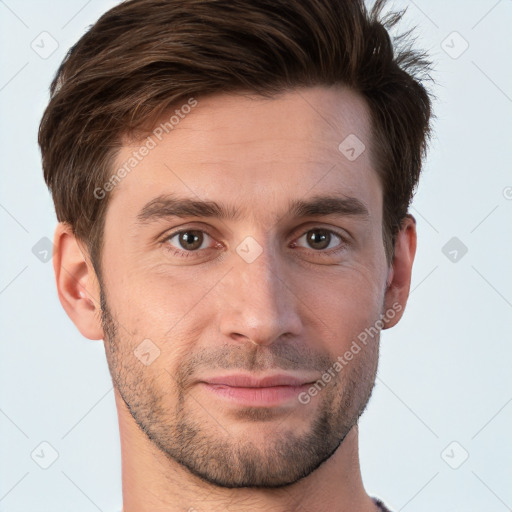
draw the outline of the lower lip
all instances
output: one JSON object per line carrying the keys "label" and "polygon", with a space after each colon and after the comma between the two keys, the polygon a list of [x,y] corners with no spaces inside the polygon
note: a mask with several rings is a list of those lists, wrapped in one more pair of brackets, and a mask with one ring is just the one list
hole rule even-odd
{"label": "lower lip", "polygon": [[298,401],[298,395],[309,388],[312,384],[307,384],[300,386],[278,386],[254,388],[242,387],[234,387],[218,384],[201,383],[206,389],[220,397],[237,404],[255,407],[268,407],[280,405],[293,400]]}

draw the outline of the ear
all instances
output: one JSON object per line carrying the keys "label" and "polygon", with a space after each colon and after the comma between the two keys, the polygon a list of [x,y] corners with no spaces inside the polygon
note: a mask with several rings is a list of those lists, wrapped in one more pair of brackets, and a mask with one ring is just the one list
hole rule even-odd
{"label": "ear", "polygon": [[394,256],[391,267],[388,272],[387,286],[385,294],[383,315],[388,311],[395,311],[394,316],[386,315],[386,320],[383,329],[387,329],[396,325],[402,316],[406,305],[409,294],[413,261],[415,256],[417,240],[416,227],[416,222],[414,218],[411,214],[407,214],[396,237]]}
{"label": "ear", "polygon": [[80,243],[73,233],[71,226],[61,222],[57,226],[54,237],[54,248],[53,263],[59,299],[67,314],[84,337],[93,340],[103,339],[104,334],[101,323],[101,315],[99,285],[95,272],[84,245]]}

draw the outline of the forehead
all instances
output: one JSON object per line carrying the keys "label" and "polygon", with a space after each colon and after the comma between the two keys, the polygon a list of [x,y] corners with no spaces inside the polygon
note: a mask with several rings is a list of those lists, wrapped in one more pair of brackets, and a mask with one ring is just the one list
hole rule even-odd
{"label": "forehead", "polygon": [[370,120],[367,104],[359,95],[347,89],[316,87],[289,91],[271,99],[249,94],[217,94],[187,102],[166,114],[148,137],[136,142],[125,143],[117,156],[114,171],[124,168],[123,177],[116,181],[109,208],[134,221],[141,208],[150,200],[164,193],[172,193],[197,199],[210,200],[229,199],[230,204],[237,203],[244,212],[261,215],[282,203],[303,197],[333,191],[360,199],[365,203],[380,203],[380,186],[371,159]]}

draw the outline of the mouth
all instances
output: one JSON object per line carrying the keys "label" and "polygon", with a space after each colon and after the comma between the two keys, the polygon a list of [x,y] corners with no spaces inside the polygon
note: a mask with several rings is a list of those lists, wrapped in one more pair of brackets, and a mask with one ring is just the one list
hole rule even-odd
{"label": "mouth", "polygon": [[294,401],[298,403],[297,396],[308,389],[317,379],[309,377],[302,377],[286,374],[278,374],[259,377],[247,374],[237,374],[214,377],[200,381],[199,385],[209,393],[216,397],[233,404],[254,407],[273,407],[286,404]]}

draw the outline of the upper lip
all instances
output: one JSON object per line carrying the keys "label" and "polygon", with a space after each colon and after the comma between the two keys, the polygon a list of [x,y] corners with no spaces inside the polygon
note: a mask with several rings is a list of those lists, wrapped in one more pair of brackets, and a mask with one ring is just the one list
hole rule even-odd
{"label": "upper lip", "polygon": [[313,382],[315,379],[302,378],[300,377],[287,374],[277,374],[258,377],[247,374],[231,374],[204,379],[201,381],[209,384],[224,385],[234,387],[251,387],[258,388],[278,386],[299,386]]}

